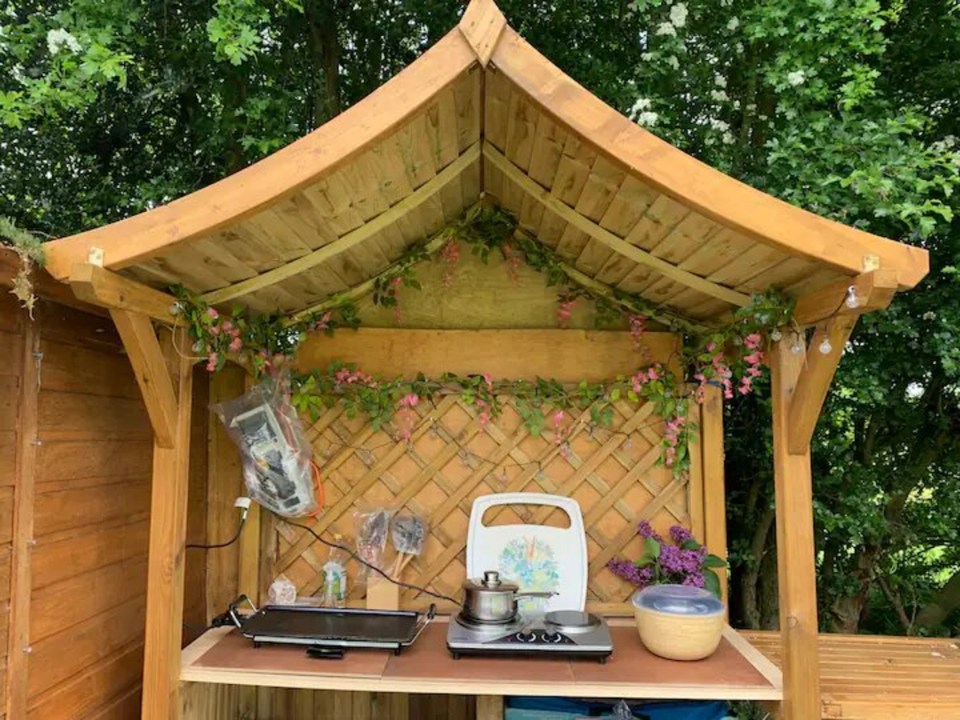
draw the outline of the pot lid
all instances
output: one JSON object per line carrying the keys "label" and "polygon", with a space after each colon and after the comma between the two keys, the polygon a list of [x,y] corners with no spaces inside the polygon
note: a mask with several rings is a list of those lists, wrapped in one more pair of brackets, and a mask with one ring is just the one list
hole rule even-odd
{"label": "pot lid", "polygon": [[482,592],[515,592],[519,591],[519,586],[515,583],[501,579],[498,571],[485,571],[483,578],[477,579],[466,579],[463,584],[464,589]]}
{"label": "pot lid", "polygon": [[648,587],[635,593],[632,598],[632,602],[635,607],[678,616],[710,616],[721,614],[724,610],[724,603],[710,592],[700,588],[689,586],[669,584]]}

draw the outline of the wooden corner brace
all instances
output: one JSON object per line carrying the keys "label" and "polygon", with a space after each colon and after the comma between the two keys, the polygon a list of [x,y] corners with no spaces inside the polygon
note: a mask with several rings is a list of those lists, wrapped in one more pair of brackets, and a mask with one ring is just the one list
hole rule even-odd
{"label": "wooden corner brace", "polygon": [[76,297],[88,303],[112,310],[124,310],[143,315],[168,325],[174,324],[176,319],[171,310],[177,301],[173,296],[149,287],[111,271],[88,263],[74,265],[69,282]]}
{"label": "wooden corner brace", "polygon": [[[814,430],[824,402],[846,344],[860,316],[889,305],[897,289],[896,273],[885,270],[875,270],[860,275],[850,281],[840,282],[798,300],[794,315],[800,325],[820,322],[811,339],[806,356],[806,365],[802,368],[790,399],[788,414],[787,448],[791,454],[802,454],[808,451]],[[851,286],[856,294],[857,304],[851,308],[844,302]],[[824,354],[820,349],[825,340],[829,341],[830,351]]]}
{"label": "wooden corner brace", "polygon": [[121,338],[136,376],[154,432],[156,445],[166,449],[174,448],[176,438],[178,405],[170,372],[150,318],[145,315],[124,310],[111,309],[110,314]]}

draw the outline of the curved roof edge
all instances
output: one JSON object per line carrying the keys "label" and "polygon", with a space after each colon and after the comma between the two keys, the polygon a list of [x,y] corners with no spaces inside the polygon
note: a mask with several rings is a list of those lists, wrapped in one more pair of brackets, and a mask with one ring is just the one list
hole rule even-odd
{"label": "curved roof edge", "polygon": [[500,37],[490,61],[492,69],[503,74],[549,114],[618,160],[656,189],[712,219],[767,244],[854,275],[880,267],[896,270],[899,286],[904,289],[914,287],[930,270],[927,250],[887,239],[825,218],[787,203],[724,174],[646,131],[595,96],[559,69],[508,26]]}
{"label": "curved roof edge", "polygon": [[286,198],[374,143],[423,107],[432,97],[479,60],[476,52],[461,30],[455,28],[410,65],[366,97],[309,134],[259,161],[219,181],[166,204],[119,221],[46,244],[48,271],[60,280],[67,280],[74,264],[86,262],[91,248],[104,250],[104,266],[114,269],[126,267],[181,242],[219,229]]}

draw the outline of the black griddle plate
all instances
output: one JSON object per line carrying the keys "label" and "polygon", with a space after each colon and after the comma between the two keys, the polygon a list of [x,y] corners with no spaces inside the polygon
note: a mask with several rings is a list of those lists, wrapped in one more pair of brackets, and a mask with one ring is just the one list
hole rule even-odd
{"label": "black griddle plate", "polygon": [[243,635],[257,643],[288,643],[306,645],[349,647],[370,647],[396,649],[412,644],[431,616],[411,611],[398,611],[277,606],[265,606],[254,614],[243,619],[240,630]]}

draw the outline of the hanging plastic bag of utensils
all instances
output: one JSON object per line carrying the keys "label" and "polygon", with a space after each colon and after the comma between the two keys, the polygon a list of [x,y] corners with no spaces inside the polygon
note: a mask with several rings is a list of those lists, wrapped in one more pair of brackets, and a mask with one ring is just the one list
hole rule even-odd
{"label": "hanging plastic bag of utensils", "polygon": [[370,509],[353,513],[355,527],[357,556],[361,561],[361,577],[366,578],[371,565],[384,571],[386,564],[384,555],[389,535],[390,523],[394,511],[382,508]]}
{"label": "hanging plastic bag of utensils", "polygon": [[210,407],[221,420],[231,438],[241,451],[245,484],[252,498],[276,514],[287,517],[294,517],[311,514],[317,509],[314,481],[315,472],[310,445],[306,440],[301,422],[290,401],[289,379],[286,373],[282,373],[255,386],[242,396]]}

